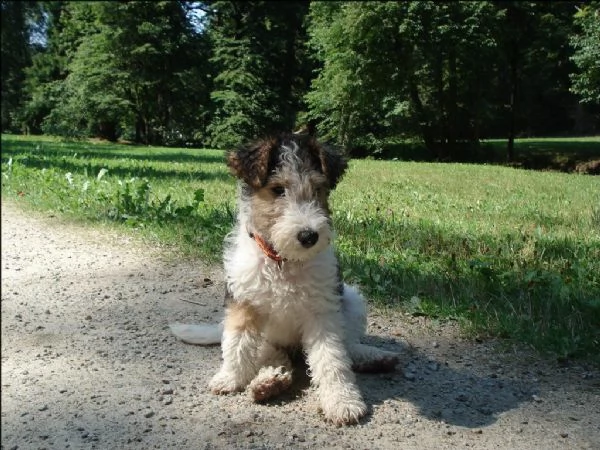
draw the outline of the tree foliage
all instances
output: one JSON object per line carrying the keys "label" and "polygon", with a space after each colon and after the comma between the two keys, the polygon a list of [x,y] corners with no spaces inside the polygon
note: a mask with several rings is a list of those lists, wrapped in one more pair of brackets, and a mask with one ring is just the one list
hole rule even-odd
{"label": "tree foliage", "polygon": [[424,141],[432,157],[461,159],[484,137],[507,137],[509,145],[518,136],[598,132],[597,108],[600,94],[598,2],[424,1],[398,2],[204,1],[206,2],[169,1],[91,2],[22,2],[2,1],[2,130],[122,139],[151,144],[194,143],[224,148],[269,132],[316,124],[320,136],[363,154],[376,154],[395,142],[406,139]]}
{"label": "tree foliage", "polygon": [[4,1],[0,2],[1,22],[1,89],[2,93],[1,102],[1,127],[2,131],[13,129],[13,116],[21,104],[21,98],[25,77],[25,70],[31,63],[31,56],[32,50],[30,40],[33,33],[33,22],[38,18],[39,10],[36,3],[28,2]]}
{"label": "tree foliage", "polygon": [[212,46],[211,62],[215,68],[214,89],[211,94],[215,110],[209,129],[212,144],[219,147],[226,147],[274,130],[292,129],[300,99],[299,87],[304,83],[303,63],[301,50],[303,41],[302,24],[307,8],[306,2],[234,2],[218,1],[211,4],[212,12],[209,19],[209,30]]}
{"label": "tree foliage", "polygon": [[[367,146],[376,151],[386,136],[419,136],[438,157],[456,157],[457,143],[477,142],[483,133],[515,135],[515,126],[525,131],[538,117],[537,130],[545,130],[544,124],[554,116],[567,122],[568,112],[561,107],[568,103],[568,48],[566,44],[574,6],[573,2],[542,3],[530,2],[451,2],[415,1],[411,2],[316,2],[311,5],[311,44],[323,65],[307,97],[311,116],[340,144],[348,147]],[[561,108],[560,114],[546,112],[550,108]],[[526,123],[517,123],[526,114],[529,118]]]}
{"label": "tree foliage", "polygon": [[161,143],[176,141],[193,127],[189,119],[200,117],[202,94],[200,87],[206,83],[200,70],[199,57],[202,53],[199,40],[188,23],[183,3],[162,0],[162,2],[130,2],[124,3],[92,2],[70,3],[71,19],[69,23],[71,30],[85,30],[81,40],[67,63],[68,74],[63,83],[67,101],[62,103],[52,111],[48,121],[48,130],[66,133],[92,134],[113,140],[126,129],[136,142]]}
{"label": "tree foliage", "polygon": [[581,97],[582,102],[594,103],[600,106],[600,2],[595,1],[583,6],[575,15],[575,22],[580,29],[580,32],[571,36],[571,44],[575,49],[572,59],[577,66],[579,71],[572,74],[572,78],[573,82],[572,91]]}

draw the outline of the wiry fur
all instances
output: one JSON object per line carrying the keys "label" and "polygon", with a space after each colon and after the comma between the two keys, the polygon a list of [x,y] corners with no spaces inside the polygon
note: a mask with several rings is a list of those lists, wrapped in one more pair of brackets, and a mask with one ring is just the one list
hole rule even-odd
{"label": "wiry fur", "polygon": [[[340,282],[338,263],[330,243],[333,237],[328,202],[329,191],[334,188],[346,169],[346,162],[339,156],[322,147],[313,138],[295,135],[285,135],[252,144],[228,154],[228,164],[233,174],[240,179],[238,220],[233,231],[226,239],[224,258],[227,290],[232,300],[227,308],[222,333],[223,366],[209,383],[213,393],[222,394],[247,389],[255,401],[263,401],[283,391],[292,383],[292,368],[287,349],[300,346],[305,353],[312,381],[317,388],[321,407],[326,419],[336,424],[355,423],[367,412],[352,371],[392,371],[398,361],[395,354],[362,344],[360,340],[366,329],[366,310],[364,300],[356,289]],[[173,332],[187,342],[206,344],[214,343],[221,329],[206,326],[174,325]],[[259,236],[270,245],[281,260],[270,258],[257,243],[255,236]],[[309,238],[301,238],[303,231]]]}

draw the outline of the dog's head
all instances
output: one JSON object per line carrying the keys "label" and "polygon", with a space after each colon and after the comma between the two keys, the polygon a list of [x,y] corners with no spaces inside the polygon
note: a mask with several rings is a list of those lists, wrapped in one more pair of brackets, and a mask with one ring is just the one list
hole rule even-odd
{"label": "dog's head", "polygon": [[259,140],[228,153],[227,160],[230,170],[242,183],[242,206],[247,212],[249,233],[259,235],[261,239],[269,243],[280,257],[288,260],[303,261],[310,259],[327,247],[332,237],[331,223],[328,202],[329,193],[337,184],[347,167],[347,162],[339,155],[319,144],[315,139],[307,135],[286,134],[275,137]]}

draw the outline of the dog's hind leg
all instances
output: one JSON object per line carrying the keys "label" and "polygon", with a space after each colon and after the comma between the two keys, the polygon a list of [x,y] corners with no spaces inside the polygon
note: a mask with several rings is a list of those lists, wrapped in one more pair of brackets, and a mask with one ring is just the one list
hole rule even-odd
{"label": "dog's hind leg", "polygon": [[343,300],[343,308],[346,336],[345,335],[347,349],[352,362],[352,369],[357,372],[386,372],[393,371],[398,362],[398,355],[392,352],[383,350],[361,343],[361,339],[364,335],[366,330],[366,316],[367,318],[366,305],[364,299],[356,289],[348,285],[344,285]]}
{"label": "dog's hind leg", "polygon": [[288,389],[292,382],[292,365],[288,354],[282,349],[277,348],[266,342],[261,349],[260,366],[259,372],[248,387],[249,392],[254,401],[259,402],[265,401],[275,396]]}
{"label": "dog's hind leg", "polygon": [[260,348],[263,342],[261,331],[262,319],[258,313],[252,306],[241,303],[235,303],[227,309],[222,339],[222,349],[223,363],[219,371],[214,375],[209,384],[211,391],[216,394],[224,394],[244,390],[248,384],[256,375],[260,367],[258,359]]}

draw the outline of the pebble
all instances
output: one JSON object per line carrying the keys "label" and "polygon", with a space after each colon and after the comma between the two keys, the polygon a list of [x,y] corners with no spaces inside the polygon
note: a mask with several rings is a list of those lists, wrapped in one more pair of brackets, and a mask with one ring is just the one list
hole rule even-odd
{"label": "pebble", "polygon": [[427,365],[428,369],[434,371],[438,371],[440,367],[439,363],[435,362],[432,362]]}
{"label": "pebble", "polygon": [[465,402],[469,400],[469,398],[466,394],[462,393],[455,397],[455,400],[462,402]]}
{"label": "pebble", "polygon": [[416,376],[414,372],[409,372],[411,371],[404,370],[403,372],[403,376],[406,380],[410,381],[414,381],[416,378]]}

